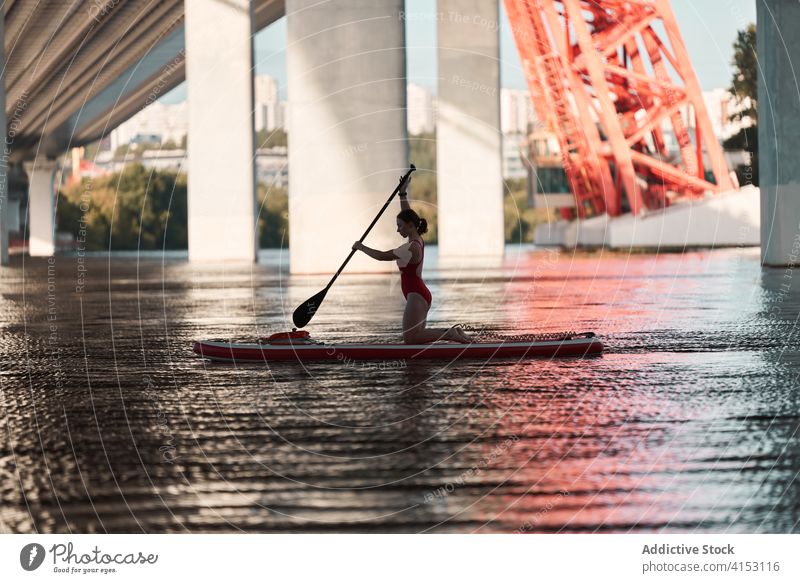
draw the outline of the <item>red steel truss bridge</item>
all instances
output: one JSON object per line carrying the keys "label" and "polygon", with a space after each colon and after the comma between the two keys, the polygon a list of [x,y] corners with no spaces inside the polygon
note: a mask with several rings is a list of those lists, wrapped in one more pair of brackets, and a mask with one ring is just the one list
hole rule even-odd
{"label": "red steel truss bridge", "polygon": [[[628,210],[634,214],[666,207],[675,200],[702,197],[707,192],[722,192],[735,187],[702,97],[701,89],[668,0],[504,0],[537,117],[557,135],[567,179],[575,198],[578,217],[590,217],[605,213],[615,217]],[[680,154],[667,152],[665,128],[674,134]],[[692,123],[687,124],[682,111],[687,112]]]}

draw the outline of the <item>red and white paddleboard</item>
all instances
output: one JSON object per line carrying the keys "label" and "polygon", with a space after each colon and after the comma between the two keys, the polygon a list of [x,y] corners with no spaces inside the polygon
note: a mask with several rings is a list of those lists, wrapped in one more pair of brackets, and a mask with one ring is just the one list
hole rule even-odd
{"label": "red and white paddleboard", "polygon": [[523,341],[506,340],[494,342],[477,342],[469,344],[447,343],[443,342],[415,345],[400,343],[354,343],[328,344],[311,340],[307,332],[298,331],[276,334],[257,343],[241,343],[222,340],[194,341],[193,351],[202,357],[218,361],[301,361],[372,360],[410,360],[433,359],[447,360],[462,359],[492,359],[507,358],[514,359],[544,357],[579,357],[601,354],[604,348],[602,342],[592,333],[566,333],[560,336],[553,334]]}

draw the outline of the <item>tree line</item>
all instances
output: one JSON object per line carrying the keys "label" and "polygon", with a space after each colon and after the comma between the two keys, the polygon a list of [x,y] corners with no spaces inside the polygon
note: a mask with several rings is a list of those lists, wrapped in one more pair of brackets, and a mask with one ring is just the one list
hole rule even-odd
{"label": "tree line", "polygon": [[[76,239],[82,218],[86,229],[86,250],[182,250],[188,247],[187,188],[186,174],[173,171],[148,169],[139,163],[127,165],[121,172],[95,178],[85,178],[79,183],[62,188],[58,193],[57,212],[57,230],[71,233]],[[268,188],[262,184],[258,186],[260,246],[265,248],[285,246],[288,240],[288,194],[284,188]],[[81,197],[88,194],[88,209],[84,215],[81,209]]]}

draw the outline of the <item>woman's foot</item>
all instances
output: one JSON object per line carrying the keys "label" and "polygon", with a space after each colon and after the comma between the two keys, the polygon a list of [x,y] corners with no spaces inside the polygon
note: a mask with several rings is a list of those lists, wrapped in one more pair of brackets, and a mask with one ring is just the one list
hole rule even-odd
{"label": "woman's foot", "polygon": [[464,331],[460,326],[456,326],[456,328],[461,337],[463,342],[466,343],[470,343],[474,342],[474,339],[470,336],[464,332]]}
{"label": "woman's foot", "polygon": [[449,329],[448,334],[448,338],[456,342],[465,343],[469,343],[473,342],[472,338],[467,335],[459,325],[454,325]]}

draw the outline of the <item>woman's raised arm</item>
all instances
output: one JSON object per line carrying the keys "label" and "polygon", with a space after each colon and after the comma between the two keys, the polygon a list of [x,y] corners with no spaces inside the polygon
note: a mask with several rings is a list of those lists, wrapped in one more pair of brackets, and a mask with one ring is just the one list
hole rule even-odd
{"label": "woman's raised arm", "polygon": [[411,208],[408,199],[408,189],[410,185],[411,181],[411,175],[408,180],[405,184],[405,188],[399,193],[399,198],[400,202],[401,210],[406,210]]}

